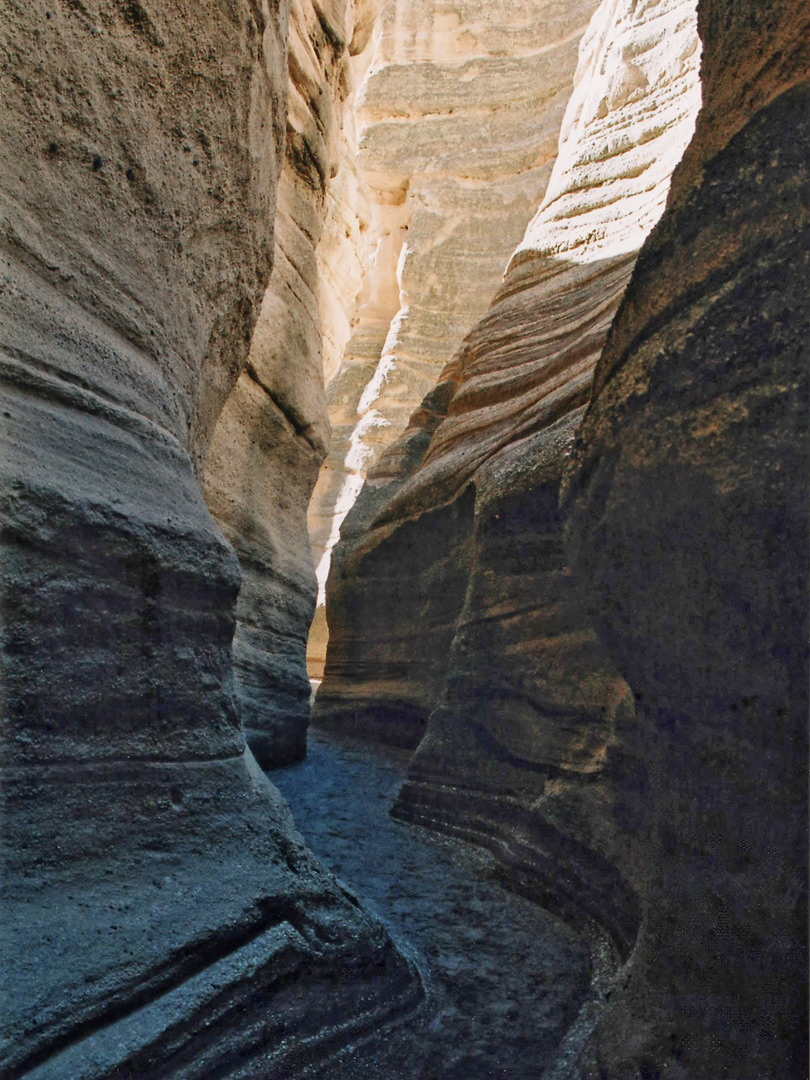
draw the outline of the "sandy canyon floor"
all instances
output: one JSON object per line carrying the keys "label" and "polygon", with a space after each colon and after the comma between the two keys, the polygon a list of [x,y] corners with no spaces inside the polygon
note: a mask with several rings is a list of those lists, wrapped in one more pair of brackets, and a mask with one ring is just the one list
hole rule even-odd
{"label": "sandy canyon floor", "polygon": [[[367,1064],[401,1080],[533,1080],[543,1074],[588,993],[591,961],[588,944],[548,912],[499,886],[489,858],[466,845],[393,820],[388,813],[406,773],[408,754],[310,729],[306,761],[268,774],[287,800],[306,841],[337,876],[385,922],[400,948],[416,960],[429,996],[425,1016],[395,1051],[381,1043],[383,1058]],[[358,1075],[348,1059],[345,1075]]]}

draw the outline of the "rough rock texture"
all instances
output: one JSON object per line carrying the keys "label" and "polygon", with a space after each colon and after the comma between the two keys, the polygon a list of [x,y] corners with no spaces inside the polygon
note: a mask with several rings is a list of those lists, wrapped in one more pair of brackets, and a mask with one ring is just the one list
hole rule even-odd
{"label": "rough rock texture", "polygon": [[316,253],[327,208],[326,191],[337,164],[343,99],[348,94],[352,52],[361,51],[370,34],[376,4],[347,5],[345,1],[324,7],[309,0],[300,0],[292,6],[289,45],[289,100],[285,165],[280,176],[273,274],[253,337],[249,360],[222,412],[208,452],[204,490],[208,506],[237,551],[242,572],[234,647],[234,670],[239,711],[249,745],[264,768],[302,757],[305,751],[310,692],[305,659],[307,633],[313,615],[316,585],[307,537],[306,509],[330,440],[324,387],[319,304],[319,267]]}
{"label": "rough rock texture", "polygon": [[239,575],[236,558],[205,508],[197,478],[216,418],[243,362],[270,266],[273,212],[284,121],[287,10],[285,4],[7,0],[0,25],[1,336],[0,487],[3,698],[0,1071],[4,1077],[287,1077],[414,1002],[416,984],[385,935],[304,849],[281,802],[246,751],[232,692],[231,643]]}
{"label": "rough rock texture", "polygon": [[641,255],[597,372],[595,397],[577,439],[566,495],[571,558],[584,578],[600,633],[635,691],[651,773],[652,832],[641,935],[620,991],[615,994],[581,1074],[588,1077],[753,1078],[807,1076],[807,836],[808,388],[810,201],[810,13],[805,3],[742,4],[733,0],[701,0],[705,105],[667,210]]}
{"label": "rough rock texture", "polygon": [[413,515],[422,501],[452,498],[468,477],[475,490],[473,545],[468,580],[440,695],[396,809],[405,818],[467,835],[495,849],[516,882],[542,900],[595,919],[610,931],[621,955],[631,949],[639,921],[637,894],[643,875],[647,781],[630,692],[597,641],[562,549],[562,519],[557,509],[560,474],[589,393],[594,367],[633,266],[636,250],[663,209],[670,175],[691,133],[699,101],[697,43],[694,4],[664,2],[645,5],[606,3],[596,13],[581,46],[581,60],[561,135],[559,157],[542,205],[510,264],[504,287],[488,315],[471,336],[457,374],[458,386],[417,473],[397,491],[391,510]]}
{"label": "rough rock texture", "polygon": [[405,435],[371,471],[336,551],[326,599],[331,634],[325,674],[315,702],[315,722],[418,748],[395,810],[399,816],[473,840],[494,850],[514,886],[576,918],[594,919],[608,930],[621,956],[629,953],[638,930],[647,780],[630,691],[597,640],[564,554],[558,500],[561,472],[588,397],[595,364],[627,283],[639,244],[663,210],[670,172],[692,133],[699,100],[695,4],[664,1],[643,7],[608,1],[597,10],[582,42],[575,88],[562,126],[559,154],[546,196],[511,263],[500,293],[413,418]]}
{"label": "rough rock texture", "polygon": [[616,868],[634,884],[636,869],[626,836],[636,834],[643,783],[626,730],[633,712],[628,690],[595,640],[564,558],[557,495],[561,467],[588,396],[594,367],[632,268],[637,246],[663,208],[670,171],[690,136],[699,99],[694,4],[663,1],[643,7],[605,2],[596,13],[582,42],[574,92],[562,128],[559,156],[545,198],[486,317],[477,325],[401,438],[372,470],[337,548],[327,595],[330,641],[325,674],[314,705],[317,721],[416,747],[428,727],[398,807],[400,814],[503,844],[499,854],[532,881],[555,882],[560,903],[577,904],[609,925],[622,949],[630,946],[638,920],[634,897]]}
{"label": "rough rock texture", "polygon": [[[509,0],[391,0],[382,6],[372,55],[364,57],[357,77],[368,67],[357,97],[357,131],[352,134],[336,184],[343,197],[335,219],[345,226],[343,242],[335,229],[323,264],[322,314],[330,352],[328,395],[334,438],[310,508],[310,530],[318,571],[321,606],[331,551],[346,515],[357,497],[369,466],[405,429],[408,418],[491,301],[506,264],[544,192],[556,154],[557,139],[576,63],[578,41],[595,7],[595,0],[534,0],[518,5]],[[320,674],[325,639],[323,613],[319,611],[309,647],[311,674]]]}

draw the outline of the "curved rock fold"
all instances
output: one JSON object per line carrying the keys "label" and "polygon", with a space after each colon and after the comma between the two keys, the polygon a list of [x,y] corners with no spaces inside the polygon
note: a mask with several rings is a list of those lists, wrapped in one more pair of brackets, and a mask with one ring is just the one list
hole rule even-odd
{"label": "curved rock fold", "polygon": [[414,747],[411,770],[393,812],[402,818],[475,840],[495,851],[512,883],[577,920],[596,920],[608,930],[622,956],[630,954],[639,925],[649,780],[631,692],[597,637],[581,593],[588,573],[573,575],[564,548],[558,500],[561,477],[590,394],[593,374],[644,238],[664,209],[670,175],[693,131],[700,95],[695,4],[671,0],[641,5],[605,1],[596,11],[582,39],[572,95],[562,122],[558,154],[543,200],[510,261],[502,286],[396,444],[373,466],[336,549],[325,601],[330,634],[324,677],[313,706],[315,723]]}
{"label": "curved rock fold", "polygon": [[2,886],[0,1072],[6,1077],[290,1077],[419,1005],[421,986],[384,931],[306,850],[282,802],[246,751],[234,697],[231,646],[240,573],[235,554],[205,507],[198,480],[215,420],[243,364],[271,261],[273,216],[285,118],[287,9],[283,3],[34,3],[6,3],[0,32],[2,117],[0,486],[3,707],[2,750]]}

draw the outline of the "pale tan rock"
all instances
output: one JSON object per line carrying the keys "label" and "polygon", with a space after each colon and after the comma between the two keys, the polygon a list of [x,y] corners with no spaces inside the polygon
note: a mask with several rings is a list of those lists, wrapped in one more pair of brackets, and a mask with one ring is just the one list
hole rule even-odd
{"label": "pale tan rock", "polygon": [[[412,410],[436,382],[439,372],[491,301],[507,261],[542,196],[555,157],[558,132],[576,61],[578,40],[595,6],[591,0],[563,3],[536,0],[520,6],[501,0],[495,3],[449,3],[445,0],[391,0],[384,4],[357,104],[358,158],[347,163],[348,188],[358,199],[358,233],[350,226],[352,244],[359,240],[368,270],[358,289],[356,272],[337,309],[350,312],[327,337],[343,345],[342,361],[328,388],[332,445],[308,514],[322,602],[331,551],[346,514],[357,498],[368,468],[404,429]],[[323,651],[320,635],[311,648]]]}
{"label": "pale tan rock", "polygon": [[[400,524],[437,510],[456,499],[484,463],[507,446],[549,426],[587,401],[593,370],[632,269],[637,244],[663,209],[671,169],[689,138],[699,103],[698,67],[700,56],[692,2],[663,0],[640,7],[606,0],[595,14],[582,42],[579,65],[561,133],[561,148],[547,192],[512,260],[505,280],[486,316],[476,325],[403,435],[369,471],[363,503],[345,525],[350,538],[340,559],[345,563],[335,580],[333,605],[346,587],[362,593],[363,584],[340,586],[340,579],[363,575],[355,560],[367,557]],[[355,684],[344,693],[362,699],[366,670],[383,696],[370,695],[366,712],[383,703],[386,695],[374,675],[374,647],[350,669]],[[357,607],[349,627],[337,611],[330,625],[347,649],[354,634],[365,637],[364,616]],[[411,644],[394,629],[390,641],[400,640],[401,655],[388,657],[389,669],[408,668]],[[327,676],[320,690],[320,709],[326,710],[329,695],[338,693],[338,681]],[[406,711],[408,677],[396,676],[397,711]],[[632,90],[627,89],[626,57],[633,54],[637,70]],[[419,702],[417,727],[425,722],[424,688],[412,688]],[[381,603],[396,627],[396,600]],[[443,664],[442,648],[429,648],[432,663]],[[440,682],[435,677],[419,683],[434,686],[433,704]],[[605,206],[611,206],[614,224],[608,227]],[[390,586],[400,595],[395,574]]]}
{"label": "pale tan rock", "polygon": [[[661,0],[636,8],[628,1],[602,3],[582,41],[579,66],[560,135],[560,153],[542,203],[513,257],[501,291],[491,311],[471,335],[454,364],[459,385],[417,475],[399,494],[402,515],[423,502],[423,492],[430,488],[432,500],[450,497],[498,447],[543,426],[565,396],[587,393],[593,370],[640,245],[664,210],[670,176],[692,134],[700,99],[699,73],[700,50],[695,27],[694,4],[680,0]],[[522,305],[532,310],[525,319],[520,312]]]}
{"label": "pale tan rock", "polygon": [[[204,490],[208,506],[237,551],[243,573],[233,650],[237,696],[243,728],[262,767],[281,764],[304,756],[310,692],[305,665],[306,638],[313,612],[316,585],[307,537],[306,508],[329,442],[330,428],[324,391],[318,249],[325,216],[336,206],[334,192],[327,201],[330,180],[339,163],[343,106],[351,75],[350,49],[369,34],[375,5],[333,4],[325,8],[308,0],[296,0],[291,9],[286,159],[280,181],[276,223],[274,269],[253,337],[248,364],[221,414],[207,459]],[[360,18],[357,35],[351,20]]]}

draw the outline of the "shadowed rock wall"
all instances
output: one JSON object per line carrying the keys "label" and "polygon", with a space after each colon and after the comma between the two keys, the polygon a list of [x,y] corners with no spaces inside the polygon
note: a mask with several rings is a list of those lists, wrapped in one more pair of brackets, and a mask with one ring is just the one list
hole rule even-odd
{"label": "shadowed rock wall", "polygon": [[243,364],[271,263],[273,216],[285,116],[287,7],[284,3],[10,2],[0,21],[1,222],[0,451],[2,714],[2,1014],[0,1068],[4,1077],[212,1077],[288,1077],[415,1001],[415,983],[379,926],[364,914],[303,847],[281,802],[246,751],[234,700],[230,650],[240,569],[205,506],[197,479],[215,422]]}
{"label": "shadowed rock wall", "polygon": [[600,633],[634,690],[651,774],[651,837],[640,940],[580,1075],[590,1077],[804,1077],[807,1072],[807,887],[808,337],[810,313],[806,286],[810,245],[810,26],[805,3],[767,3],[754,9],[732,0],[704,0],[700,7],[705,105],[661,223],[644,247],[596,374],[595,395],[576,440],[565,494],[570,555],[580,576],[588,575],[590,605]]}
{"label": "shadowed rock wall", "polygon": [[331,635],[325,675],[314,705],[316,722],[418,746],[395,811],[402,817],[474,839],[494,849],[516,886],[575,915],[587,914],[608,928],[625,956],[636,935],[647,776],[637,742],[631,694],[596,638],[563,551],[561,518],[557,506],[560,477],[589,394],[593,371],[634,264],[638,246],[663,210],[670,174],[691,134],[699,101],[697,37],[694,4],[665,2],[640,8],[611,2],[600,5],[583,39],[573,92],[562,127],[559,155],[543,202],[510,264],[503,286],[401,438],[371,471],[337,548],[326,600]]}
{"label": "shadowed rock wall", "polygon": [[362,51],[371,31],[376,4],[334,4],[325,10],[308,1],[294,4],[290,21],[289,84],[285,164],[280,178],[273,275],[255,329],[248,362],[222,412],[208,452],[204,487],[207,504],[238,553],[242,574],[233,651],[236,690],[242,724],[251,749],[265,769],[304,756],[310,692],[305,663],[306,638],[314,609],[316,586],[307,534],[306,509],[329,443],[330,427],[324,391],[317,250],[327,209],[327,188],[338,167],[343,102],[350,90],[351,53]]}
{"label": "shadowed rock wall", "polygon": [[[667,210],[633,267],[633,246],[586,261],[542,242],[542,234],[577,237],[577,184],[550,185],[544,208],[561,209],[557,220],[539,218],[514,259],[501,294],[416,414],[403,438],[372,471],[339,546],[327,596],[331,635],[326,676],[315,706],[323,722],[380,735],[367,719],[388,700],[372,656],[349,665],[351,639],[367,621],[378,588],[394,628],[375,651],[402,666],[396,689],[417,744],[430,705],[408,688],[407,672],[432,663],[437,697],[396,810],[402,816],[470,837],[494,849],[517,887],[599,918],[629,958],[592,1039],[579,1057],[554,1071],[586,1080],[746,1080],[807,1075],[807,893],[808,329],[810,30],[806,3],[701,0],[703,106],[695,134],[673,179]],[[466,561],[446,591],[460,612],[454,632],[413,620],[419,581],[407,583],[397,564],[438,547]],[[605,93],[584,126],[645,95],[645,52],[606,19],[604,42],[620,45],[616,93]],[[467,542],[456,525],[445,545],[426,532],[462,501],[473,502]],[[584,328],[585,347],[566,347],[523,381],[567,321]],[[603,204],[605,225],[640,212],[616,185]],[[655,22],[656,5],[604,6],[603,12]],[[589,377],[610,325],[590,405],[578,430]],[[628,153],[622,184],[643,164]],[[628,150],[650,143],[642,131],[628,138]],[[587,294],[605,302],[589,320]],[[561,474],[565,474],[562,513],[556,505]],[[579,161],[598,174],[600,158]],[[635,716],[622,675],[634,690]]]}

